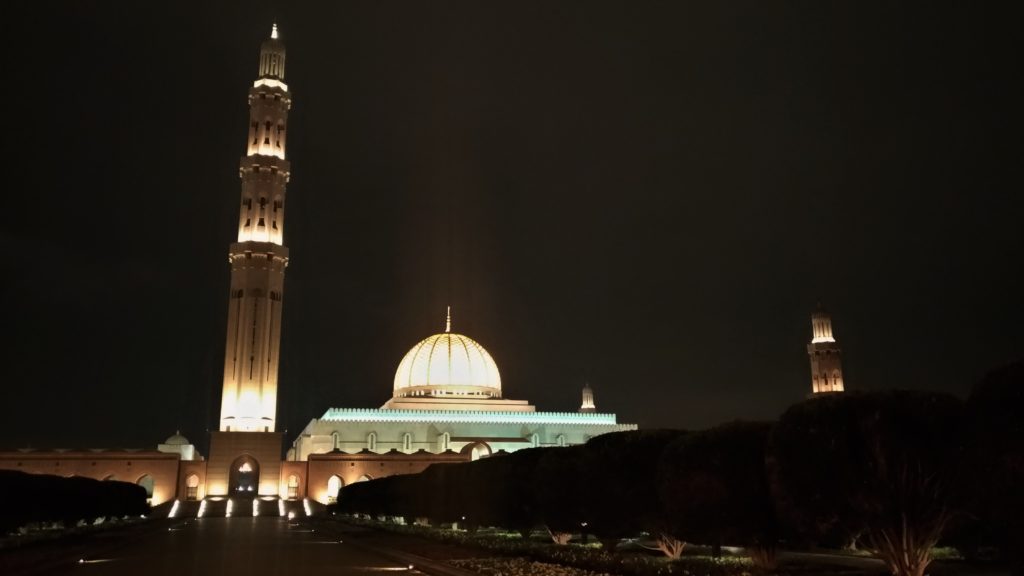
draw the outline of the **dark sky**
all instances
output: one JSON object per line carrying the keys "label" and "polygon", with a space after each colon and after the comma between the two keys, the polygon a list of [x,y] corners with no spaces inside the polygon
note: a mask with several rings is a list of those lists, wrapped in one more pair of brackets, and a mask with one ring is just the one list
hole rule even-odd
{"label": "dark sky", "polygon": [[226,252],[237,230],[238,159],[244,152],[248,88],[256,77],[258,47],[276,17],[288,50],[287,78],[294,95],[287,150],[293,165],[285,233],[292,257],[286,281],[278,427],[290,438],[329,407],[377,407],[390,396],[395,367],[413,343],[442,329],[445,304],[453,305],[454,329],[480,341],[499,362],[506,397],[529,399],[542,410],[576,410],[584,381],[595,387],[598,408],[645,427],[702,427],[737,418],[770,419],[809,392],[809,316],[820,299],[833,313],[849,389],[926,388],[964,395],[986,370],[1024,355],[1024,204],[1021,200],[1017,22],[993,3],[791,2],[373,2],[301,3],[24,2],[5,11],[5,174],[4,375],[0,390],[0,447],[151,447],[178,428],[203,448],[218,415],[229,275]]}

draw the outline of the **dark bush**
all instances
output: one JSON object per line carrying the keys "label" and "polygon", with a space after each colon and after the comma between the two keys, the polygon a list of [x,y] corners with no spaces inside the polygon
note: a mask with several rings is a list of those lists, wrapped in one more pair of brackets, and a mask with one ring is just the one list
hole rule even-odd
{"label": "dark bush", "polygon": [[718,550],[722,544],[742,545],[749,548],[755,563],[764,568],[774,568],[778,526],[765,467],[767,444],[771,423],[736,422],[682,437],[670,444],[662,455],[659,473],[659,493],[663,504],[668,531],[678,538],[691,542],[709,544]]}
{"label": "dark bush", "polygon": [[[990,372],[975,386],[967,402],[967,425],[969,448],[966,466],[971,472],[965,483],[965,491],[968,496],[969,517],[960,527],[955,544],[961,547],[993,546],[1007,559],[1021,563],[1019,551],[1024,550],[1024,415],[1024,362],[1017,362]],[[1018,566],[1020,572],[1024,573],[1024,566]]]}
{"label": "dark bush", "polygon": [[958,509],[958,468],[963,460],[962,402],[948,395],[912,391],[845,393],[814,398],[788,408],[772,432],[770,447],[771,474],[777,502],[791,526],[813,538],[840,532],[848,536],[862,533],[896,576],[922,576],[931,561],[931,550]]}
{"label": "dark bush", "polygon": [[64,477],[0,470],[0,533],[7,533],[29,523],[42,522],[62,522],[67,526],[75,525],[79,520],[92,521],[99,517],[112,517],[135,516],[147,513],[149,509],[145,489],[134,484],[116,481],[100,481],[82,477]]}

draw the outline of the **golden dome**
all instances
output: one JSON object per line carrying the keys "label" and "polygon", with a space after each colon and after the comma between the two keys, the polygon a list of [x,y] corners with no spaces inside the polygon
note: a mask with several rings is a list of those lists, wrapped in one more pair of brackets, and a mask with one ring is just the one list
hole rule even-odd
{"label": "golden dome", "polygon": [[501,398],[501,383],[498,369],[491,355],[478,343],[467,336],[449,332],[432,335],[421,341],[408,352],[399,364],[394,381],[394,397],[452,397]]}

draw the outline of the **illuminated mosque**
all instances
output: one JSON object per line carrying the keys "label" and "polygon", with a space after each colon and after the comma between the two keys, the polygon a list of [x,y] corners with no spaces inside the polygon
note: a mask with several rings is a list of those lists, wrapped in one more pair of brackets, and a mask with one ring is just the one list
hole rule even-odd
{"label": "illuminated mosque", "polygon": [[[419,472],[434,463],[469,461],[527,448],[578,445],[599,434],[638,429],[635,424],[618,424],[615,414],[598,412],[590,386],[583,387],[580,409],[573,412],[540,412],[527,401],[503,398],[500,370],[489,352],[471,337],[453,331],[450,310],[442,331],[420,341],[400,360],[394,377],[392,395],[380,408],[329,408],[321,417],[312,419],[284,452],[284,439],[276,424],[278,372],[284,280],[289,254],[283,242],[289,162],[286,158],[287,120],[292,98],[285,79],[285,49],[275,26],[260,48],[259,75],[249,92],[250,117],[246,153],[240,160],[241,197],[237,241],[229,247],[231,273],[222,398],[218,431],[211,433],[208,457],[204,458],[187,438],[175,433],[154,450],[22,450],[0,453],[0,469],[127,481],[144,485],[154,506],[164,505],[171,516],[216,516],[308,514],[317,506],[334,502],[345,485],[378,477]],[[809,345],[814,393],[843,391],[838,349],[827,314],[820,311],[813,316],[813,341]]]}

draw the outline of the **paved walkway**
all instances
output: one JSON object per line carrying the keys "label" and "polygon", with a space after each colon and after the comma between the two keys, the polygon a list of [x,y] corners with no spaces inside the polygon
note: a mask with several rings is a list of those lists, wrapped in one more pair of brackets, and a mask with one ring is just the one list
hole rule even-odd
{"label": "paved walkway", "polygon": [[129,535],[115,543],[107,542],[81,551],[82,559],[64,558],[38,574],[52,575],[67,574],[87,576],[98,575],[109,576],[145,574],[149,576],[216,575],[272,576],[303,573],[310,574],[358,575],[394,572],[421,574],[406,563],[364,547],[347,544],[332,530],[332,534],[318,533],[315,527],[281,518],[206,518],[162,522],[160,527]]}

